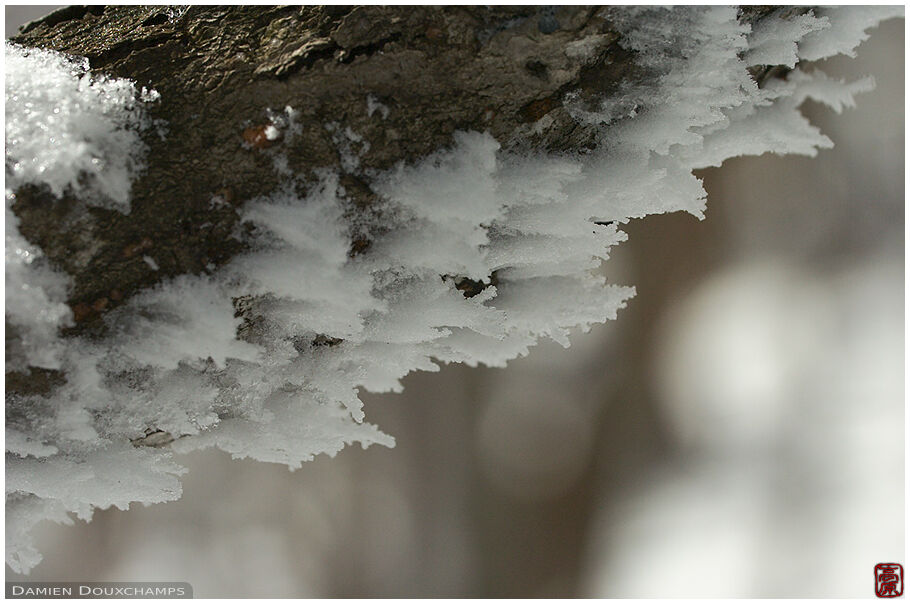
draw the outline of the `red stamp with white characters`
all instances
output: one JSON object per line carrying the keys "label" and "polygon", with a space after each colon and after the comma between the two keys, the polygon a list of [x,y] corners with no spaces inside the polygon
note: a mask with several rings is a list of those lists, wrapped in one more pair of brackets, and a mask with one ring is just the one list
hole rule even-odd
{"label": "red stamp with white characters", "polygon": [[904,591],[903,578],[903,568],[901,564],[895,563],[880,563],[875,566],[874,572],[875,574],[875,593],[877,597],[884,598],[890,598],[902,596]]}

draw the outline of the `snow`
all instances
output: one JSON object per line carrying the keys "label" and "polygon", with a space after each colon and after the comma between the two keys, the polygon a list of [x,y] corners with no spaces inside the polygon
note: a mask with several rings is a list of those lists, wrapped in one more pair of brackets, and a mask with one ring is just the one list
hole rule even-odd
{"label": "snow", "polygon": [[154,271],[158,271],[159,267],[157,263],[151,256],[147,255],[143,255],[142,258],[145,263]]}
{"label": "snow", "polygon": [[842,54],[855,58],[855,48],[869,37],[866,31],[886,19],[905,16],[903,5],[881,6],[858,6],[826,7],[817,10],[819,18],[828,20],[830,26],[810,33],[800,42],[798,55],[801,60],[814,61]]}
{"label": "snow", "polygon": [[783,65],[792,69],[799,60],[797,43],[811,33],[830,28],[830,22],[826,17],[816,18],[811,12],[803,15],[787,16],[788,8],[780,8],[773,17],[765,19],[755,25],[749,36],[749,49],[743,58],[749,66],[764,65]]}
{"label": "snow", "polygon": [[128,213],[130,188],[134,176],[141,169],[144,146],[136,130],[151,125],[142,113],[142,103],[157,100],[156,91],[137,90],[135,84],[127,80],[90,76],[88,59],[78,59],[50,51],[24,48],[7,43],[5,64],[6,82],[6,142],[7,186],[14,189],[26,183],[44,184],[58,197],[69,192],[93,204],[116,208]]}
{"label": "snow", "polygon": [[390,110],[387,106],[379,101],[374,95],[371,94],[367,96],[367,108],[368,116],[372,117],[375,112],[379,111],[382,118],[385,119],[388,115]]}
{"label": "snow", "polygon": [[[745,70],[756,61],[794,61],[794,50],[804,58],[803,40],[812,40],[812,54],[851,52],[857,35],[878,20],[832,10],[753,32],[736,21],[736,9],[717,7],[607,9],[629,47],[655,77],[643,84],[625,87],[594,111],[568,99],[573,118],[600,128],[599,148],[584,155],[506,152],[489,133],[457,132],[452,147],[381,174],[365,173],[358,160],[370,143],[343,124],[327,124],[346,170],[368,180],[382,199],[374,216],[352,226],[345,219],[349,203],[335,173],[293,174],[278,149],[267,150],[285,183],[270,195],[245,202],[241,216],[253,226],[249,252],[208,276],[180,276],[143,292],[104,317],[112,334],[102,341],[57,335],[72,320],[65,301],[68,276],[41,262],[40,250],[23,239],[10,209],[16,188],[26,183],[45,185],[57,196],[75,192],[83,201],[128,211],[130,185],[142,162],[143,103],[155,100],[128,81],[88,77],[86,63],[48,52],[7,47],[7,316],[20,332],[24,348],[18,364],[61,369],[67,381],[48,394],[17,395],[8,401],[7,562],[16,572],[26,572],[41,559],[27,534],[41,518],[66,523],[69,512],[87,520],[93,508],[168,501],[180,497],[179,468],[169,455],[208,447],[293,468],[319,454],[334,455],[349,443],[394,445],[394,439],[365,422],[359,391],[399,391],[408,372],[438,370],[439,363],[502,366],[546,337],[569,346],[569,333],[615,317],[635,288],[612,285],[593,272],[625,236],[620,227],[631,219],[680,209],[702,218],[706,194],[692,171],[738,155],[770,152],[811,154],[832,144],[798,112],[807,97],[841,108],[851,106],[853,94],[869,88],[871,80],[847,84],[797,69],[785,80],[759,88]],[[267,139],[290,142],[300,130],[297,110],[267,111]],[[177,438],[166,450],[134,447],[129,442],[159,429]],[[359,254],[349,254],[351,235],[372,232],[370,245]],[[597,43],[566,50],[584,63]],[[368,110],[385,118],[390,110],[369,95]],[[835,26],[848,33],[842,43],[821,35]],[[458,288],[465,278],[478,284],[471,297]]]}
{"label": "snow", "polygon": [[58,329],[72,324],[72,312],[64,302],[69,285],[69,278],[46,264],[43,259],[44,255],[38,247],[30,244],[20,235],[18,228],[19,221],[11,209],[16,196],[7,188],[5,253],[6,317],[9,326],[16,331],[19,338],[18,350],[7,348],[7,370],[24,370],[29,366],[54,369],[59,368],[59,356],[62,344],[57,337]]}
{"label": "snow", "polygon": [[7,361],[8,369],[24,369],[28,366],[58,368],[61,343],[56,338],[57,329],[72,324],[71,311],[64,303],[70,278],[45,264],[40,249],[26,241],[18,232],[18,220],[11,210],[16,201],[15,191],[26,184],[45,185],[58,198],[65,193],[77,196],[90,204],[129,211],[129,195],[132,179],[142,168],[144,146],[138,132],[151,125],[143,113],[143,103],[157,99],[157,92],[137,89],[133,83],[123,79],[93,78],[88,73],[88,61],[38,49],[26,49],[7,43],[5,64],[6,84],[6,232],[6,316],[21,337],[22,349]]}

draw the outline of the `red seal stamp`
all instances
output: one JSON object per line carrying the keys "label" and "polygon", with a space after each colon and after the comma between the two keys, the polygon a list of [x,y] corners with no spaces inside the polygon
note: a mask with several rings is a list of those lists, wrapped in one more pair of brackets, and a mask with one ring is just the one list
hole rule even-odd
{"label": "red seal stamp", "polygon": [[880,563],[875,565],[874,571],[875,577],[875,593],[877,597],[884,598],[890,598],[902,596],[904,591],[903,578],[903,568],[901,564],[895,563]]}

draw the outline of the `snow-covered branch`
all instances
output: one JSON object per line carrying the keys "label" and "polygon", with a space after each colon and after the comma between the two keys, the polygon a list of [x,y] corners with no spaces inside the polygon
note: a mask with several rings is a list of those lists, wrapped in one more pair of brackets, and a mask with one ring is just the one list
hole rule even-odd
{"label": "snow-covered branch", "polygon": [[692,171],[737,156],[769,152],[811,155],[833,144],[798,112],[807,97],[841,110],[872,81],[836,82],[798,63],[852,51],[879,20],[902,14],[902,7],[742,10],[727,7],[506,9],[419,7],[87,8],[32,24],[6,49],[7,499],[7,564],[25,573],[42,559],[28,538],[31,526],[44,519],[90,518],[94,508],[176,500],[181,490],[173,454],[208,447],[296,468],[319,453],[335,454],[348,443],[393,445],[395,440],[365,421],[358,391],[397,391],[409,371],[437,371],[439,362],[502,366],[546,337],[568,346],[569,332],[614,318],[635,290],[610,284],[593,272],[625,236],[620,226],[635,217],[682,210],[703,218],[706,194]]}

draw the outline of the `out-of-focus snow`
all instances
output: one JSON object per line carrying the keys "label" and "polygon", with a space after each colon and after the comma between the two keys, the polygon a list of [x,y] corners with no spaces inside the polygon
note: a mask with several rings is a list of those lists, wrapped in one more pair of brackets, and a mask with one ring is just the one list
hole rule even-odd
{"label": "out-of-focus snow", "polygon": [[[730,7],[665,9],[609,9],[628,49],[638,52],[642,66],[656,75],[648,83],[624,89],[593,110],[567,98],[575,119],[600,125],[600,146],[586,155],[552,155],[505,152],[488,133],[458,132],[453,147],[383,174],[364,174],[357,158],[369,144],[344,124],[328,124],[346,169],[368,179],[383,199],[371,224],[346,224],[347,197],[335,174],[325,173],[315,185],[290,172],[278,146],[272,159],[286,181],[278,192],[246,203],[243,216],[254,226],[250,251],[211,276],[174,278],[132,299],[126,308],[106,316],[112,335],[103,341],[56,337],[57,328],[71,320],[65,301],[66,276],[27,260],[41,253],[23,241],[8,208],[7,235],[7,317],[42,347],[27,346],[24,364],[61,369],[68,380],[49,395],[19,396],[8,402],[8,427],[15,432],[7,462],[7,562],[16,572],[27,572],[40,558],[28,539],[28,528],[43,518],[64,522],[69,511],[88,519],[93,508],[165,501],[179,497],[178,467],[163,453],[128,444],[158,429],[178,438],[170,447],[178,452],[214,446],[234,454],[295,467],[319,453],[333,455],[350,442],[394,444],[394,440],[366,422],[357,391],[398,391],[402,377],[415,370],[437,371],[439,361],[502,366],[546,336],[567,346],[569,331],[612,319],[635,290],[607,284],[592,272],[626,236],[618,227],[632,218],[681,209],[702,217],[706,194],[692,170],[738,155],[769,152],[812,154],[831,143],[796,108],[806,96],[843,107],[860,88],[797,71],[781,83],[759,89],[746,70],[755,61],[792,60],[794,46],[832,26],[862,28],[876,22],[860,16],[802,16],[796,25],[751,33]],[[91,79],[84,64],[55,54],[7,47],[7,61],[20,76],[7,79],[7,208],[15,187],[27,182],[127,211],[130,180],[142,160],[140,99],[151,100],[123,80]],[[264,110],[271,116],[269,140],[292,139],[299,126],[295,110]],[[238,339],[244,319],[235,315],[232,300],[256,300],[256,336]],[[852,34],[841,44],[819,37],[816,52],[850,52],[857,42]],[[353,257],[347,253],[356,228],[374,235],[368,248]],[[467,298],[457,286],[470,278],[482,292]],[[28,316],[28,305],[44,310],[37,320]],[[31,71],[47,84],[36,92]],[[384,118],[388,110],[374,102],[370,106]],[[566,50],[583,62],[588,51]],[[42,360],[37,349],[53,351]]]}
{"label": "out-of-focus snow", "polygon": [[[672,463],[643,478],[602,523],[594,538],[600,548],[587,593],[593,596],[626,597],[859,597],[872,593],[871,567],[882,560],[900,559],[903,551],[903,526],[891,524],[903,508],[903,423],[894,419],[902,397],[903,335],[893,327],[902,322],[902,265],[872,255],[823,277],[772,258],[735,266],[702,285],[666,318],[656,376],[665,413],[682,446]],[[659,569],[659,580],[652,580],[654,568]]]}

